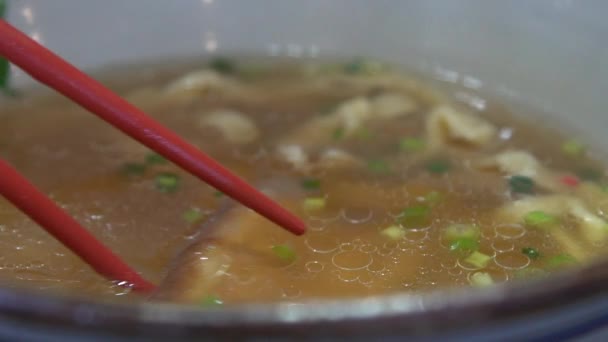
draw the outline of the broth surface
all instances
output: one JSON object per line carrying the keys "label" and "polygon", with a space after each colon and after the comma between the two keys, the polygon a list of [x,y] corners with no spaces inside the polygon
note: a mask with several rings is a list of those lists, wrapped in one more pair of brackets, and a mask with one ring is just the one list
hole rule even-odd
{"label": "broth surface", "polygon": [[[310,229],[303,237],[292,236],[229,199],[67,101],[51,97],[10,101],[0,115],[0,154],[145,277],[161,285],[157,299],[206,304],[270,301],[299,301],[311,298],[351,297],[401,291],[420,291],[466,285],[481,286],[545,274],[601,256],[608,228],[603,218],[608,205],[603,165],[592,159],[579,142],[520,119],[494,100],[484,99],[482,109],[455,100],[449,91],[374,62],[360,61],[345,64],[249,64],[217,59],[209,66],[184,71],[132,72],[127,81],[110,81],[132,102],[305,219]],[[141,299],[121,285],[103,279],[10,204],[0,198],[0,280],[3,285],[64,293],[101,296],[125,295],[126,300]]]}

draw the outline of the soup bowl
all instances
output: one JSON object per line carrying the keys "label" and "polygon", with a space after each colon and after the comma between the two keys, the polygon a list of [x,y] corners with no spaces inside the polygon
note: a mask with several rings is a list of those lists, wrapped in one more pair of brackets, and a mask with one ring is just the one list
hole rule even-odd
{"label": "soup bowl", "polygon": [[[377,58],[471,89],[532,106],[544,113],[536,122],[566,127],[600,150],[608,148],[605,94],[608,89],[608,22],[603,19],[608,3],[598,0],[580,2],[569,0],[519,1],[481,1],[316,0],[302,1],[263,0],[252,2],[233,0],[131,1],[109,0],[101,2],[9,0],[8,20],[82,69],[93,70],[110,65],[139,63],[187,56],[246,55],[281,57],[297,60],[361,56]],[[531,282],[503,284],[485,289],[459,289],[415,295],[405,294],[294,304],[262,304],[206,309],[161,303],[125,303],[40,294],[0,288],[0,336],[4,339],[79,340],[86,338],[104,340],[294,339],[317,338],[444,340],[555,340],[573,338],[608,338],[602,327],[608,323],[608,262],[601,260],[589,265]],[[14,68],[11,80],[14,86],[26,89],[34,83],[24,73]]]}

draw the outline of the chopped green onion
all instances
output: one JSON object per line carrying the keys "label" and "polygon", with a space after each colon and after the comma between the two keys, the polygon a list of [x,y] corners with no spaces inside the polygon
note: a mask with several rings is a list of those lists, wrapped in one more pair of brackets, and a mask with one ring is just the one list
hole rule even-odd
{"label": "chopped green onion", "polygon": [[492,258],[492,257],[478,251],[474,251],[472,254],[467,257],[464,261],[474,266],[479,268],[483,268],[486,267],[489,262]]}
{"label": "chopped green onion", "polygon": [[322,197],[307,197],[309,198],[305,198],[303,204],[303,208],[307,211],[316,211],[325,208],[326,204],[326,199]]}
{"label": "chopped green onion", "polygon": [[427,226],[430,224],[430,207],[425,205],[417,205],[405,208],[402,212],[397,218],[397,219],[404,227],[409,228],[417,228]]}
{"label": "chopped green onion", "polygon": [[527,225],[532,227],[545,229],[550,228],[558,222],[557,218],[555,216],[551,215],[539,210],[535,211],[528,212],[524,217],[524,223]]}
{"label": "chopped green onion", "polygon": [[212,69],[222,74],[232,74],[235,70],[236,69],[234,63],[230,60],[226,58],[220,57],[218,57],[210,61],[209,66]]}
{"label": "chopped green onion", "polygon": [[434,160],[427,163],[426,166],[427,171],[433,174],[442,174],[447,172],[450,168],[450,164],[448,161],[444,160]]}
{"label": "chopped green onion", "polygon": [[225,194],[220,191],[215,191],[213,194],[214,197],[219,198],[223,197],[224,195]]}
{"label": "chopped green onion", "polygon": [[490,274],[486,272],[476,272],[471,275],[470,280],[471,285],[479,287],[486,287],[494,284],[494,282]]}
{"label": "chopped green onion", "polygon": [[204,213],[200,210],[196,208],[191,208],[184,212],[182,216],[185,221],[191,224],[193,224],[199,222],[204,217]]}
{"label": "chopped green onion", "polygon": [[160,192],[167,193],[171,193],[175,192],[178,188],[179,184],[179,178],[177,174],[167,172],[163,173],[157,175],[155,179],[156,187]]}
{"label": "chopped green onion", "polygon": [[154,152],[151,152],[145,156],[145,163],[148,165],[163,164],[167,163],[167,159],[160,155]]}
{"label": "chopped green onion", "polygon": [[381,231],[381,235],[382,235],[392,240],[398,240],[402,239],[405,235],[405,230],[401,227],[394,225],[393,225],[386,228]]}
{"label": "chopped green onion", "polygon": [[296,258],[296,254],[294,250],[290,247],[286,245],[276,245],[272,247],[272,250],[278,258],[284,261],[289,262],[293,262]]}
{"label": "chopped green onion", "polygon": [[387,69],[385,65],[376,61],[372,61],[358,58],[349,63],[344,66],[344,72],[351,75],[370,75],[378,73],[383,71]]}
{"label": "chopped green onion", "polygon": [[332,136],[333,140],[341,140],[345,135],[345,130],[343,127],[339,127],[333,130]]}
{"label": "chopped green onion", "polygon": [[364,127],[363,127],[356,132],[356,136],[360,139],[363,140],[369,140],[372,136],[372,132],[368,129]]}
{"label": "chopped green onion", "polygon": [[[5,93],[10,94],[9,84],[10,74],[10,64],[8,60],[0,57],[0,89],[4,91]],[[7,5],[5,0],[0,0],[0,19],[5,17]]]}
{"label": "chopped green onion", "polygon": [[459,239],[468,239],[478,241],[481,234],[480,229],[477,225],[473,224],[462,224],[451,224],[445,229],[444,236],[448,241],[455,241]]}
{"label": "chopped green onion", "polygon": [[316,190],[320,188],[321,183],[319,179],[308,178],[301,181],[301,185],[304,189],[309,190]]}
{"label": "chopped green onion", "polygon": [[224,304],[222,300],[217,296],[213,295],[210,295],[206,297],[201,301],[201,305],[204,307],[212,307],[221,306]]}
{"label": "chopped green onion", "polygon": [[595,169],[589,168],[585,168],[587,169],[583,169],[576,173],[579,178],[586,181],[596,182],[601,180],[603,176],[602,172]]}
{"label": "chopped green onion", "polygon": [[524,247],[526,248],[522,248],[522,253],[529,257],[531,259],[537,259],[541,256],[540,255],[539,251],[533,248],[529,247]]}
{"label": "chopped green onion", "polygon": [[552,268],[558,268],[566,266],[570,266],[575,264],[578,262],[575,258],[568,254],[562,254],[555,256],[547,260],[547,267]]}
{"label": "chopped green onion", "polygon": [[411,152],[415,152],[423,150],[425,148],[426,144],[422,139],[416,138],[404,138],[400,140],[399,145],[400,149],[404,151]]}
{"label": "chopped green onion", "polygon": [[443,195],[439,192],[435,191],[431,191],[424,196],[424,202],[430,204],[428,205],[434,206],[438,204],[443,199]]}
{"label": "chopped green onion", "polygon": [[146,170],[146,166],[144,164],[136,163],[125,163],[122,167],[122,169],[121,169],[123,173],[129,176],[139,176],[144,174]]}
{"label": "chopped green onion", "polygon": [[574,157],[582,155],[585,151],[585,146],[581,143],[575,140],[567,140],[569,141],[565,141],[562,145],[562,151],[566,154]]}
{"label": "chopped green onion", "polygon": [[479,247],[479,245],[478,241],[473,239],[467,238],[458,238],[460,239],[456,239],[451,242],[449,247],[450,251],[455,251],[472,252],[476,251]]}
{"label": "chopped green onion", "polygon": [[513,192],[518,193],[530,194],[533,193],[535,185],[534,181],[530,178],[525,176],[517,175],[513,175],[515,176],[510,177],[508,182],[510,187]]}
{"label": "chopped green onion", "polygon": [[368,169],[375,173],[386,173],[390,171],[390,169],[388,163],[382,160],[372,160],[368,162]]}

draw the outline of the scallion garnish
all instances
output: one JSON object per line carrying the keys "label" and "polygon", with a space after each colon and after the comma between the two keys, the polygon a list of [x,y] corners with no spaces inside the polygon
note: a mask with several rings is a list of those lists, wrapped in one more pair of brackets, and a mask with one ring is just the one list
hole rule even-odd
{"label": "scallion garnish", "polygon": [[390,170],[389,166],[387,162],[383,160],[372,160],[368,162],[368,169],[373,172],[378,174],[385,173],[389,172]]}
{"label": "scallion garnish", "polygon": [[434,206],[440,203],[443,198],[443,195],[439,192],[435,191],[431,191],[425,195],[423,199],[426,204],[427,202],[430,206]]}
{"label": "scallion garnish", "polygon": [[430,207],[425,205],[415,205],[404,209],[397,217],[398,222],[403,226],[407,228],[418,228],[428,226],[430,223]]}
{"label": "scallion garnish", "polygon": [[221,306],[224,304],[223,302],[218,296],[214,295],[208,295],[208,296],[204,298],[201,302],[201,306],[206,307],[212,307]]}
{"label": "scallion garnish", "polygon": [[562,145],[562,151],[566,154],[573,157],[581,156],[585,151],[585,146],[581,143],[579,141],[573,140],[567,140],[569,141],[565,141]]}
{"label": "scallion garnish", "polygon": [[494,282],[490,274],[486,272],[474,272],[470,277],[470,281],[471,285],[479,287],[484,287],[489,286],[494,284]]}
{"label": "scallion garnish", "polygon": [[483,268],[486,267],[489,262],[489,261],[493,258],[488,255],[485,254],[478,251],[475,251],[469,255],[464,261],[474,266],[479,268]]}
{"label": "scallion garnish", "polygon": [[160,192],[167,193],[173,193],[178,189],[179,185],[179,176],[173,173],[167,172],[156,175],[155,180],[156,187]]}
{"label": "scallion garnish", "polygon": [[518,193],[529,194],[533,193],[535,185],[534,181],[529,177],[519,175],[515,175],[510,177],[508,182],[511,189],[514,193]]}
{"label": "scallion garnish", "polygon": [[301,182],[301,186],[306,190],[316,190],[320,188],[321,183],[319,179],[309,178],[305,179],[304,178]]}
{"label": "scallion garnish", "polygon": [[182,216],[185,221],[191,224],[197,223],[198,222],[202,220],[204,216],[204,213],[199,209],[195,208],[191,208],[184,212]]}
{"label": "scallion garnish", "polygon": [[[9,95],[13,95],[13,93],[9,87],[10,73],[10,64],[8,60],[4,58],[0,57],[0,88],[5,94]],[[0,0],[0,18],[4,19],[6,12],[7,5],[5,0]]]}
{"label": "scallion garnish", "polygon": [[402,239],[405,235],[405,231],[402,227],[395,225],[393,225],[386,228],[381,231],[381,235],[382,235],[392,240],[398,240]]}
{"label": "scallion garnish", "polygon": [[326,199],[322,197],[307,197],[309,198],[305,198],[303,204],[303,208],[307,211],[315,211],[323,209],[326,205]]}
{"label": "scallion garnish", "polygon": [[294,250],[289,246],[285,245],[276,245],[272,247],[272,250],[277,257],[282,260],[288,262],[293,262],[296,258],[296,254]]}
{"label": "scallion garnish", "polygon": [[459,238],[452,241],[449,246],[450,251],[471,252],[473,252],[479,249],[479,243],[477,240],[469,238]]}
{"label": "scallion garnish", "polygon": [[558,223],[558,219],[554,216],[539,210],[535,211],[528,212],[524,217],[524,223],[529,226],[536,228],[548,229]]}
{"label": "scallion garnish", "polygon": [[446,160],[431,160],[433,161],[429,161],[426,165],[426,168],[429,173],[436,174],[442,174],[447,172],[450,168],[450,163]]}
{"label": "scallion garnish", "polygon": [[129,176],[139,176],[144,174],[146,170],[146,166],[144,164],[136,163],[125,163],[122,167],[121,171],[125,174]]}
{"label": "scallion garnish", "polygon": [[577,263],[577,261],[575,258],[568,254],[561,254],[556,256],[555,256],[547,260],[547,266],[550,268],[558,268],[573,265]]}
{"label": "scallion garnish", "polygon": [[168,162],[167,159],[160,155],[154,152],[149,152],[145,157],[145,163],[148,165],[164,164]]}
{"label": "scallion garnish", "polygon": [[526,248],[522,248],[522,253],[527,256],[531,259],[538,259],[540,256],[540,254],[538,250],[534,248],[530,247],[524,247]]}
{"label": "scallion garnish", "polygon": [[426,145],[424,141],[422,139],[416,138],[404,138],[400,140],[399,144],[399,148],[403,151],[412,152],[416,152],[420,151],[424,149]]}
{"label": "scallion garnish", "polygon": [[234,63],[230,60],[226,58],[222,57],[217,57],[210,61],[209,65],[209,69],[210,68],[219,73],[224,74],[230,74],[234,72],[235,71],[235,67]]}
{"label": "scallion garnish", "polygon": [[455,241],[459,239],[469,239],[474,241],[478,241],[481,234],[480,229],[477,225],[473,224],[465,224],[460,223],[456,224],[452,224],[447,227],[444,232],[444,237],[449,241]]}
{"label": "scallion garnish", "polygon": [[332,135],[333,140],[340,140],[344,137],[345,133],[345,129],[343,127],[339,127],[333,130]]}

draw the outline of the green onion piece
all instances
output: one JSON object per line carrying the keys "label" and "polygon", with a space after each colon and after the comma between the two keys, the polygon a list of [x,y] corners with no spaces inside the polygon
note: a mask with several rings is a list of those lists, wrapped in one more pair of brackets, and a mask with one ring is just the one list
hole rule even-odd
{"label": "green onion piece", "polygon": [[219,198],[223,197],[224,195],[225,194],[220,191],[215,191],[213,194],[214,197]]}
{"label": "green onion piece", "polygon": [[443,198],[443,195],[439,192],[435,191],[431,191],[424,196],[424,202],[429,204],[430,206],[434,206],[440,203]]}
{"label": "green onion piece", "polygon": [[301,181],[301,185],[304,189],[309,190],[316,190],[320,188],[321,183],[319,179],[308,178]]}
{"label": "green onion piece", "polygon": [[558,223],[558,219],[554,216],[546,213],[542,211],[538,210],[539,211],[532,211],[528,213],[524,216],[524,223],[529,226],[537,228],[547,229],[553,226]]}
{"label": "green onion piece", "polygon": [[494,284],[494,282],[490,274],[486,272],[476,272],[471,275],[470,280],[471,285],[479,287],[486,287]]}
{"label": "green onion piece", "polygon": [[184,212],[182,216],[185,221],[191,224],[197,223],[198,222],[202,220],[204,216],[204,213],[200,210],[196,208],[191,208]]}
{"label": "green onion piece", "polygon": [[449,241],[455,241],[461,239],[467,239],[475,241],[478,241],[481,234],[480,229],[477,225],[473,224],[451,224],[444,230],[444,237]]}
{"label": "green onion piece", "polygon": [[398,215],[397,219],[399,223],[403,226],[407,228],[416,228],[428,226],[430,223],[430,207],[425,205],[415,205],[404,209],[401,214]]}
{"label": "green onion piece", "polygon": [[367,140],[371,139],[372,135],[372,132],[368,129],[364,127],[364,128],[359,129],[356,133],[357,138],[361,139],[362,140]]}
{"label": "green onion piece", "polygon": [[585,146],[581,143],[575,140],[567,140],[569,141],[565,141],[562,145],[562,151],[567,155],[574,157],[581,156],[585,151]]}
{"label": "green onion piece", "polygon": [[442,174],[447,172],[450,168],[450,164],[448,161],[444,160],[435,160],[431,161],[426,164],[426,168],[429,173],[436,174]]}
{"label": "green onion piece", "polygon": [[489,262],[492,258],[492,257],[478,251],[474,251],[472,254],[467,257],[464,261],[474,266],[479,268],[483,268],[486,267]]}
{"label": "green onion piece", "polygon": [[296,258],[296,254],[294,250],[290,247],[286,245],[276,245],[272,247],[272,250],[278,258],[284,261],[289,262],[293,262]]}
{"label": "green onion piece", "polygon": [[305,198],[303,204],[303,208],[307,211],[316,211],[325,208],[326,204],[326,199],[322,197],[307,197],[309,198]]}
{"label": "green onion piece", "polygon": [[454,240],[451,242],[449,247],[450,251],[455,251],[472,252],[476,251],[479,247],[479,245],[478,241],[473,239],[467,238],[461,238]]}
{"label": "green onion piece", "polygon": [[384,173],[388,173],[390,170],[388,163],[382,160],[372,160],[368,162],[368,169],[373,172],[379,174]]}
{"label": "green onion piece", "polygon": [[596,182],[601,180],[603,176],[602,172],[598,170],[590,168],[586,168],[581,170],[576,173],[579,178],[583,180],[592,182]]}
{"label": "green onion piece", "polygon": [[147,165],[164,164],[168,162],[167,159],[160,155],[154,152],[150,152],[152,153],[148,153],[145,157],[145,162]]}
{"label": "green onion piece", "polygon": [[402,239],[405,235],[405,230],[401,227],[394,225],[393,225],[386,228],[381,231],[381,235],[382,235],[392,240],[398,240]]}
{"label": "green onion piece", "polygon": [[524,247],[526,248],[522,248],[522,253],[529,257],[531,259],[537,259],[541,256],[540,255],[539,251],[534,248],[530,247]]}
{"label": "green onion piece", "polygon": [[561,254],[556,256],[555,256],[547,260],[547,267],[552,268],[559,268],[573,265],[577,263],[577,261],[575,258],[568,254]]}
{"label": "green onion piece", "polygon": [[201,301],[201,306],[206,307],[212,307],[221,306],[224,304],[222,300],[217,296],[213,295],[210,295],[206,297]]}
{"label": "green onion piece", "polygon": [[167,193],[173,193],[178,189],[179,185],[179,178],[177,174],[167,172],[163,173],[157,175],[155,179],[156,187],[160,192]]}
{"label": "green onion piece", "polygon": [[210,61],[209,65],[209,69],[210,68],[217,72],[221,74],[232,74],[235,70],[236,69],[234,63],[230,60],[226,58],[221,57],[217,57]]}
{"label": "green onion piece", "polygon": [[333,130],[332,136],[333,140],[340,140],[344,137],[345,133],[345,129],[343,127],[339,127]]}
{"label": "green onion piece", "polygon": [[[9,88],[10,72],[10,64],[8,60],[0,57],[0,89],[7,94],[12,95],[12,93]],[[5,18],[6,11],[7,5],[5,0],[0,0],[0,18]]]}
{"label": "green onion piece", "polygon": [[384,71],[388,68],[384,65],[376,61],[372,61],[358,58],[351,62],[346,64],[343,69],[346,74],[355,75],[372,75]]}
{"label": "green onion piece", "polygon": [[417,138],[402,138],[399,143],[399,147],[402,151],[413,152],[417,152],[422,150],[426,147],[426,143],[421,139]]}
{"label": "green onion piece", "polygon": [[144,174],[146,170],[146,166],[144,164],[136,163],[125,163],[122,167],[121,169],[122,173],[123,173],[129,176],[139,176]]}
{"label": "green onion piece", "polygon": [[533,193],[535,185],[534,181],[530,178],[525,176],[517,175],[510,177],[508,182],[511,189],[514,193],[520,193],[529,194]]}

